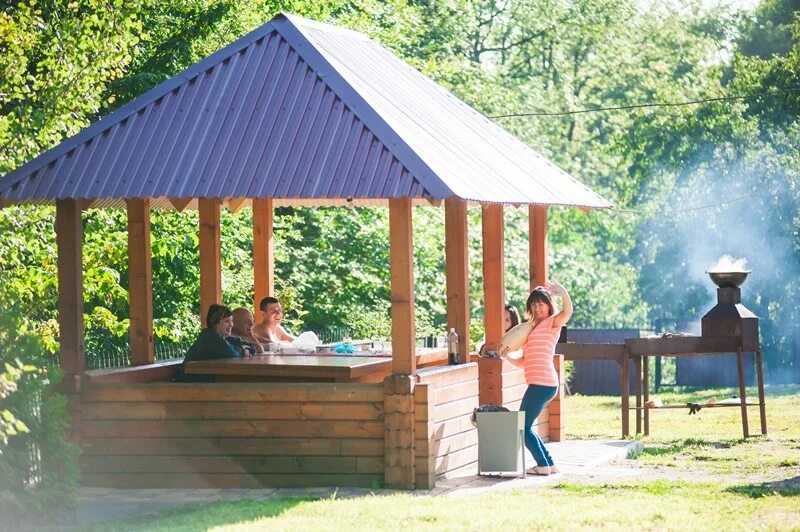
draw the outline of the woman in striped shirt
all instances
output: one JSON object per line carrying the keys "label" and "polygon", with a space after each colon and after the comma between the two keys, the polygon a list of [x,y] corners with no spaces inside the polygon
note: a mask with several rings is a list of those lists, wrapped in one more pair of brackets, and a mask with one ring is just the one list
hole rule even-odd
{"label": "woman in striped shirt", "polygon": [[[532,327],[523,349],[523,356],[518,359],[508,359],[514,364],[523,368],[528,386],[521,403],[520,410],[525,412],[525,422],[527,429],[525,433],[525,445],[532,454],[537,465],[527,471],[532,474],[547,475],[558,472],[549,453],[534,426],[537,417],[545,407],[557,394],[559,383],[553,360],[560,331],[572,315],[573,309],[570,297],[566,289],[556,281],[549,281],[542,287],[538,287],[531,292],[526,302],[526,314]],[[563,309],[555,314],[551,296],[561,296]],[[506,355],[510,349],[502,344],[498,349],[499,355]]]}

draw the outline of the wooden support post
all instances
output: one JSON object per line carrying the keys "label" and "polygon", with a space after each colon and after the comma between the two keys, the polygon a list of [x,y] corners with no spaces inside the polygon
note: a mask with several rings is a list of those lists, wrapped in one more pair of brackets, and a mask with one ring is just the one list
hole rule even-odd
{"label": "wooden support post", "polygon": [[744,369],[744,355],[741,345],[737,350],[737,364],[741,414],[743,433],[744,438],[749,438],[748,417],[746,402],[746,387]]}
{"label": "wooden support post", "polygon": [[549,437],[550,441],[557,442],[564,440],[564,415],[563,400],[565,396],[564,388],[565,378],[564,356],[557,353],[554,357],[554,363],[560,385],[556,396],[548,406],[549,410]]}
{"label": "wooden support post", "polygon": [[[502,204],[490,204],[482,207],[482,229],[484,296],[484,319],[487,351],[496,349],[504,333],[504,307],[505,303],[504,284],[504,213]],[[479,364],[479,402],[503,405],[502,361],[497,359],[480,359]]]}
{"label": "wooden support post", "polygon": [[468,239],[467,206],[466,201],[456,198],[445,199],[445,251],[447,302],[447,332],[454,327],[460,339],[460,349],[466,362],[470,352],[469,324],[470,320],[469,315]]}
{"label": "wooden support post", "polygon": [[767,436],[767,426],[765,404],[765,395],[763,373],[763,365],[762,352],[759,346],[755,353],[755,357],[759,403],[759,409],[761,429],[761,434]]}
{"label": "wooden support post", "polygon": [[548,278],[547,247],[547,237],[548,227],[547,225],[548,205],[531,205],[529,208],[529,246],[530,288],[532,289],[545,283]]}
{"label": "wooden support post", "polygon": [[70,432],[70,439],[75,442],[80,442],[81,412],[80,392],[85,372],[83,313],[84,309],[82,265],[82,229],[81,210],[77,200],[56,200],[56,220],[55,224],[57,251],[58,287],[59,357],[59,362],[65,374],[58,389],[67,396],[68,409],[71,417]]}
{"label": "wooden support post", "polygon": [[199,249],[200,271],[200,320],[204,329],[207,311],[211,304],[222,303],[221,270],[220,209],[220,201],[216,199],[206,199],[202,198],[198,200],[199,220]]}
{"label": "wooden support post", "polygon": [[129,284],[128,289],[130,320],[129,339],[131,351],[131,365],[150,364],[154,362],[152,289],[152,278],[149,199],[126,199],[128,219],[128,250]]}
{"label": "wooden support post", "polygon": [[414,489],[416,478],[415,423],[414,376],[408,375],[389,375],[384,381],[384,420],[385,424],[384,441],[384,480],[387,488],[402,489]]}
{"label": "wooden support post", "polygon": [[392,336],[392,374],[416,375],[414,298],[414,287],[412,221],[412,204],[410,198],[389,199],[390,247],[391,304]]}
{"label": "wooden support post", "polygon": [[392,341],[393,356],[392,361],[392,374],[384,380],[384,418],[385,422],[384,445],[384,476],[386,487],[402,489],[414,489],[416,477],[414,387],[416,376],[414,301],[413,241],[412,205],[410,198],[389,199],[391,297]]}
{"label": "wooden support post", "polygon": [[273,237],[274,229],[274,212],[273,201],[270,197],[265,199],[260,198],[252,200],[253,222],[253,254],[254,276],[254,315],[258,321],[261,314],[259,306],[262,299],[269,295],[274,296],[274,241]]}
{"label": "wooden support post", "polygon": [[630,362],[629,355],[627,351],[627,347],[623,347],[623,359],[619,361],[621,366],[621,410],[622,432],[622,437],[624,438],[629,436],[630,429],[629,428],[630,422],[629,418],[630,408],[629,372]]}

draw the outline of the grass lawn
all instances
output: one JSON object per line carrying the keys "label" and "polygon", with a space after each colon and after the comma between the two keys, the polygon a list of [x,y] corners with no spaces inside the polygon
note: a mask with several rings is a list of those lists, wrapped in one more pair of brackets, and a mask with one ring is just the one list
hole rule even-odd
{"label": "grass lawn", "polygon": [[[800,530],[800,386],[768,388],[767,409],[769,436],[742,440],[738,408],[705,409],[690,417],[685,410],[664,410],[651,413],[651,435],[643,439],[645,451],[630,464],[644,474],[631,481],[628,475],[618,480],[565,477],[558,482],[518,491],[497,490],[479,495],[449,498],[412,494],[388,494],[349,499],[330,498],[315,500],[296,498],[276,500],[225,502],[187,507],[161,516],[103,524],[98,530],[228,530],[450,530],[519,530],[542,529],[583,530],[634,528],[650,530]],[[617,438],[620,425],[618,400],[611,397],[568,397],[565,405],[567,438]],[[719,399],[728,397],[732,390],[677,391],[659,394],[664,403],[703,402],[714,394]],[[758,427],[756,408],[751,408],[751,431]]]}

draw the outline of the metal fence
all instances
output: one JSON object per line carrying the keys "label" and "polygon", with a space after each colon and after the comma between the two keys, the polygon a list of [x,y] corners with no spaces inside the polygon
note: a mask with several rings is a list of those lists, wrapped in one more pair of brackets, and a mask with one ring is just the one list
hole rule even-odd
{"label": "metal fence", "polygon": [[[86,353],[86,369],[106,369],[131,366],[131,353],[129,347],[122,348],[115,346],[107,346],[102,349]],[[184,357],[192,343],[190,342],[156,342],[154,346],[156,361],[161,361]]]}

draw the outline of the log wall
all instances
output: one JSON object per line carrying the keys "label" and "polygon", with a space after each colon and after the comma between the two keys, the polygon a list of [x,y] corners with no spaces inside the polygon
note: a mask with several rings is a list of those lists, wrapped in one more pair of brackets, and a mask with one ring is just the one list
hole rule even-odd
{"label": "log wall", "polygon": [[475,362],[458,366],[446,366],[419,371],[419,382],[414,388],[416,425],[415,429],[416,475],[416,487],[426,489],[433,488],[436,478],[460,475],[477,475],[478,445],[477,431],[470,419],[474,408],[478,406],[478,366]]}
{"label": "log wall", "polygon": [[290,487],[347,485],[368,487],[382,485],[384,478],[384,400],[382,384],[288,383],[162,383],[94,384],[83,391],[82,447],[83,485],[92,486],[136,488],[223,488]]}

